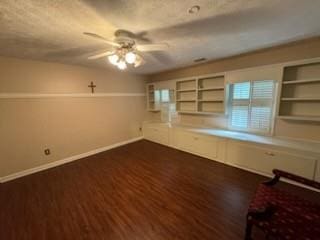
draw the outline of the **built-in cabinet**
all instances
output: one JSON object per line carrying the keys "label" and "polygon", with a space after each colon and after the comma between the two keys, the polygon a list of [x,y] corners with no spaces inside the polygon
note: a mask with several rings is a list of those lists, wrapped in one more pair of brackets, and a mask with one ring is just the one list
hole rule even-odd
{"label": "built-in cabinet", "polygon": [[320,121],[320,62],[312,62],[303,64],[286,66],[283,71],[283,77],[281,95],[280,99],[279,114],[278,118],[290,120],[309,121]]}
{"label": "built-in cabinet", "polygon": [[320,156],[299,151],[282,147],[237,140],[195,132],[187,128],[175,127],[171,127],[167,124],[158,124],[154,123],[144,125],[143,131],[145,139],[169,146],[191,153],[210,159],[258,173],[268,175],[272,175],[272,170],[276,168],[288,171],[292,173],[312,179],[320,180],[320,165],[318,162]]}
{"label": "built-in cabinet", "polygon": [[143,130],[144,138],[154,142],[159,143],[165,145],[169,145],[169,129],[167,125],[165,124],[146,124],[143,126]]}
{"label": "built-in cabinet", "polygon": [[215,75],[179,80],[176,81],[176,108],[178,113],[201,114],[224,114],[225,110],[225,89],[224,74]]}
{"label": "built-in cabinet", "polygon": [[226,162],[229,164],[246,168],[254,170],[261,173],[267,174],[271,174],[274,168],[281,169],[285,170],[292,173],[312,179],[314,178],[314,172],[316,165],[316,158],[309,158],[305,156],[292,153],[286,151],[276,150],[272,147],[263,145],[259,145],[252,143],[245,143],[237,141],[229,140],[227,148],[228,150],[226,154],[227,156]]}
{"label": "built-in cabinet", "polygon": [[[170,93],[175,96],[176,111],[180,114],[223,115],[227,113],[226,109],[228,96],[227,92],[227,84],[243,81],[262,80],[266,80],[270,79],[278,81],[277,90],[279,89],[277,97],[277,117],[284,120],[309,122],[320,122],[320,58],[312,59],[280,64],[265,66],[213,74],[202,76],[195,76],[176,80],[164,81],[171,87],[165,87],[171,90]],[[158,84],[163,88],[163,84],[159,83],[151,83],[147,85],[147,107],[148,111],[160,111],[160,91],[155,89]]]}
{"label": "built-in cabinet", "polygon": [[152,112],[156,112],[160,111],[160,93],[159,91],[155,89],[155,85],[153,84],[147,84],[146,87],[147,105],[147,110]]}
{"label": "built-in cabinet", "polygon": [[225,145],[225,139],[211,136],[210,137],[202,134],[199,134],[177,129],[178,130],[174,130],[174,139],[176,147],[185,151],[193,153],[204,157],[222,162],[224,161]]}

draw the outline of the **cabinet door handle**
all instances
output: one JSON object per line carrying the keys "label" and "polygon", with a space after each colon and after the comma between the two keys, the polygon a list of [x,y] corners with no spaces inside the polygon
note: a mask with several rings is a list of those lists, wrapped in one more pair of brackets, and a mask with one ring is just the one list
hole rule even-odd
{"label": "cabinet door handle", "polygon": [[275,156],[275,154],[271,152],[265,152],[265,154],[271,156]]}

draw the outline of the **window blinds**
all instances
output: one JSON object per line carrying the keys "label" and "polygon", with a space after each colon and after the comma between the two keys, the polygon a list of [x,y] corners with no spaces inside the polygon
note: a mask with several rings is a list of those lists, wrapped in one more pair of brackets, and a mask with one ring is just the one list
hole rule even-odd
{"label": "window blinds", "polygon": [[249,107],[247,106],[233,106],[232,109],[232,118],[231,122],[232,126],[239,128],[247,128],[248,126],[248,121]]}
{"label": "window blinds", "polygon": [[273,104],[274,92],[274,88],[275,82],[272,80],[261,80],[257,81],[252,81],[237,83],[231,85],[231,101],[230,122],[231,128],[242,129],[242,130],[263,132],[265,133],[270,132],[272,123]]}
{"label": "window blinds", "polygon": [[233,97],[233,99],[237,100],[238,99],[249,99],[250,95],[250,82],[243,82],[245,83],[240,83],[234,84]]}

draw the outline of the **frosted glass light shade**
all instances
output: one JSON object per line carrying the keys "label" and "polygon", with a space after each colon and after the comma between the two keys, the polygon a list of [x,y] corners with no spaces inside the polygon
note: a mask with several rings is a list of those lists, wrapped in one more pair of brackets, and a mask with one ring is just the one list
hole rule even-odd
{"label": "frosted glass light shade", "polygon": [[117,64],[118,68],[121,70],[123,70],[127,68],[127,66],[125,62],[126,61],[120,60]]}
{"label": "frosted glass light shade", "polygon": [[125,58],[126,62],[130,64],[133,64],[135,62],[136,58],[136,54],[132,52],[128,52],[127,54],[126,52]]}
{"label": "frosted glass light shade", "polygon": [[116,65],[118,64],[119,56],[115,54],[108,56],[108,59],[111,64]]}

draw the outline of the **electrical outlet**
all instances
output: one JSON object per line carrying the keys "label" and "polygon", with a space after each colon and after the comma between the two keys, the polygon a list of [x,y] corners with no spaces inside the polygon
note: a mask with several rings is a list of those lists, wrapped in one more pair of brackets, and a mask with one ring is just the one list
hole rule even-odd
{"label": "electrical outlet", "polygon": [[45,155],[50,155],[51,153],[50,149],[45,149],[44,151]]}

